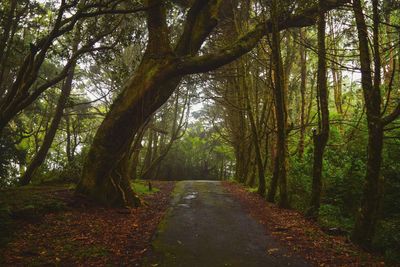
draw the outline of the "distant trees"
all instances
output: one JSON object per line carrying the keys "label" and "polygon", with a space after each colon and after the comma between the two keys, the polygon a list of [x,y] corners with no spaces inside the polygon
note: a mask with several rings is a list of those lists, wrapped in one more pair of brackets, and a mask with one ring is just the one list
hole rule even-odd
{"label": "distant trees", "polygon": [[[158,123],[151,123],[148,129],[148,136],[149,134],[147,149],[142,170],[139,176],[143,179],[150,179],[154,177],[158,177],[158,174],[161,162],[168,154],[173,144],[183,136],[187,127],[189,114],[190,102],[189,90],[181,93],[178,91],[170,101],[172,105],[169,107],[164,107],[164,112],[160,116],[161,121]],[[163,128],[158,128],[159,125]],[[154,120],[155,116],[151,119]],[[166,109],[170,107],[170,110]]]}

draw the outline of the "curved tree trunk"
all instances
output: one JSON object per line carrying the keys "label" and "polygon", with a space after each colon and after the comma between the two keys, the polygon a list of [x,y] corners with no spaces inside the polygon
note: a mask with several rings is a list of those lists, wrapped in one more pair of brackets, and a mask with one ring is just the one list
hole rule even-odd
{"label": "curved tree trunk", "polygon": [[[217,0],[213,1],[195,0],[189,10],[183,32],[175,50],[170,49],[169,36],[164,1],[152,0],[146,0],[146,4],[152,7],[147,11],[148,17],[148,23],[149,39],[143,60],[133,76],[116,99],[98,130],[96,134],[84,165],[82,178],[77,187],[76,192],[84,195],[105,205],[115,205],[120,206],[135,205],[135,198],[128,182],[128,178],[118,172],[118,166],[129,143],[131,136],[135,134],[146,119],[166,101],[178,85],[183,75],[210,71],[231,62],[251,50],[266,33],[270,32],[270,22],[264,21],[226,47],[214,53],[206,55],[196,56],[201,46],[216,25],[222,1]],[[314,20],[309,18],[315,13],[315,8],[311,8],[302,14],[279,19],[279,25],[275,26],[275,31],[291,27],[302,27],[314,24]],[[328,8],[331,9],[344,4],[340,1],[329,2]],[[286,184],[281,183],[281,196],[285,197]]]}
{"label": "curved tree trunk", "polygon": [[77,186],[76,193],[86,196],[104,205],[113,206],[136,206],[138,202],[129,184],[127,176],[118,173],[118,165],[122,158],[124,152],[129,145],[130,137],[136,133],[149,116],[165,103],[179,84],[183,76],[176,74],[177,61],[175,55],[180,56],[195,55],[210,32],[216,26],[216,14],[221,3],[212,1],[208,3],[199,0],[194,3],[189,11],[184,31],[173,53],[170,48],[165,6],[157,0],[148,0],[147,4],[154,7],[148,11],[148,19],[149,39],[144,57],[135,73],[117,98],[97,131],[83,168],[82,178]]}
{"label": "curved tree trunk", "polygon": [[[97,132],[85,163],[83,171],[83,177],[77,187],[77,193],[85,195],[105,205],[118,206],[133,206],[137,205],[137,201],[134,196],[133,192],[129,185],[128,178],[117,172],[118,164],[122,159],[121,157],[124,151],[129,144],[130,136],[138,130],[148,117],[160,107],[168,98],[179,83],[178,79],[167,82],[167,78],[171,69],[171,62],[167,59],[163,61],[159,60],[145,59],[137,70],[136,74],[113,104],[111,109],[104,120]],[[159,86],[164,83],[165,85],[161,91]]]}

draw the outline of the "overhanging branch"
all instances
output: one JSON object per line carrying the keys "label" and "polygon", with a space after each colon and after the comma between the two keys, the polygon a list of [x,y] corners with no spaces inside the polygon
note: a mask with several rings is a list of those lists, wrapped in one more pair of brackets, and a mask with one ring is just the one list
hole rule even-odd
{"label": "overhanging branch", "polygon": [[[245,54],[255,47],[262,37],[272,31],[272,23],[270,19],[265,22],[262,22],[256,25],[252,30],[248,32],[233,43],[221,49],[215,53],[212,53],[200,56],[187,57],[182,59],[177,65],[176,70],[176,74],[179,75],[199,73],[210,71],[229,63]],[[306,10],[300,14],[280,18],[278,26],[280,30],[291,28],[307,27],[308,26],[315,25],[318,13],[318,6],[316,6]],[[339,7],[349,2],[348,0],[337,0],[335,1],[327,1],[324,8],[325,12]]]}

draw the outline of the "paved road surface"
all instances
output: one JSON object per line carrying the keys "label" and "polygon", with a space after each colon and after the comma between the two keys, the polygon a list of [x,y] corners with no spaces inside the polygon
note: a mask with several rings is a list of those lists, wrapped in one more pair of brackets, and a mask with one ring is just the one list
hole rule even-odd
{"label": "paved road surface", "polygon": [[238,203],[229,194],[225,192],[220,182],[210,181],[182,181],[177,183],[170,208],[160,226],[153,242],[153,248],[143,266],[162,266],[173,267],[177,266],[188,267],[205,267],[238,266],[248,267],[257,266],[311,266],[299,257],[287,256],[288,250],[283,247],[272,238],[266,235],[263,226],[247,214]]}

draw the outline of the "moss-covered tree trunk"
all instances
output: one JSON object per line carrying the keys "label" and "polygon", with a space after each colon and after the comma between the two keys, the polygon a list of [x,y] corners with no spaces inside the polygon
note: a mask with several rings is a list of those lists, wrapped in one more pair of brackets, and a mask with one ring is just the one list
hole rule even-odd
{"label": "moss-covered tree trunk", "polygon": [[[141,63],[111,107],[95,136],[83,168],[82,178],[75,191],[105,205],[120,206],[131,206],[138,203],[129,184],[128,177],[119,171],[119,166],[132,138],[150,115],[158,109],[169,97],[178,85],[184,75],[210,71],[231,62],[251,50],[263,36],[271,31],[270,22],[266,21],[260,23],[247,33],[239,37],[236,41],[213,53],[197,56],[199,49],[216,25],[220,7],[224,1],[216,0],[209,1],[199,0],[194,0],[188,12],[182,34],[175,48],[171,50],[166,19],[165,1],[147,0],[145,4],[150,7],[147,11],[147,22],[149,37],[146,51]],[[277,20],[276,30],[292,27],[302,27],[314,24],[315,8],[311,8],[300,15],[283,17]],[[341,1],[329,2],[329,9],[342,5]]]}
{"label": "moss-covered tree trunk", "polygon": [[[176,72],[177,60],[176,56],[195,55],[203,42],[216,23],[215,17],[218,10],[219,2],[207,4],[197,0],[188,14],[188,21],[185,27],[184,32],[174,52],[170,49],[169,35],[166,20],[166,12],[164,4],[156,0],[148,0],[147,4],[152,7],[148,12],[147,20],[149,33],[149,39],[146,51],[141,63],[120,94],[114,102],[109,112],[97,131],[83,168],[82,178],[77,186],[76,193],[85,196],[99,203],[110,206],[135,206],[139,203],[129,184],[129,178],[120,171],[120,166],[132,138],[143,124],[161,105],[165,103],[179,84],[183,76]],[[208,20],[203,19],[208,16]]]}
{"label": "moss-covered tree trunk", "polygon": [[[286,104],[284,84],[284,73],[281,55],[280,40],[280,36],[278,26],[278,4],[276,0],[273,0],[271,9],[272,15],[272,59],[274,70],[274,96],[276,111],[277,137],[277,154],[275,166],[276,166],[276,173],[275,170],[273,180],[278,182],[279,188],[279,205],[282,207],[289,207],[287,192],[287,169],[286,158],[287,152],[286,127],[287,123]],[[270,199],[273,199],[272,195]]]}
{"label": "moss-covered tree trunk", "polygon": [[118,164],[123,159],[122,156],[129,144],[130,136],[139,129],[146,119],[164,103],[175,88],[177,82],[159,91],[159,83],[166,82],[171,65],[167,58],[164,62],[156,62],[155,60],[145,59],[140,66],[136,74],[113,104],[113,105],[97,132],[85,163],[83,171],[83,177],[77,187],[77,192],[88,196],[104,204],[111,205],[134,205],[137,203],[134,197],[128,181],[128,177],[122,175],[118,170]]}

